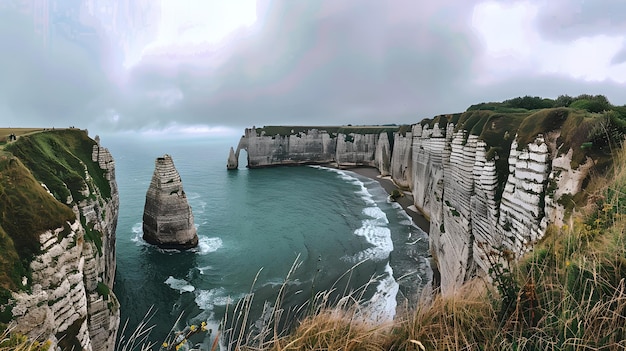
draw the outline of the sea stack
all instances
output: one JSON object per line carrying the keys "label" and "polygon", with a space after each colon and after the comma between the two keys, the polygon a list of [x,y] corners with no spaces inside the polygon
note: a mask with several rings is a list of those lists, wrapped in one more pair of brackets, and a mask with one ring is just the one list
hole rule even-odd
{"label": "sea stack", "polygon": [[235,152],[232,146],[230,149],[228,160],[227,163],[227,170],[234,170],[238,168],[238,160]]}
{"label": "sea stack", "polygon": [[146,195],[143,218],[143,239],[149,243],[165,249],[188,249],[198,246],[198,239],[192,211],[183,188],[181,177],[175,167],[171,156],[166,154],[162,157],[158,157],[155,162],[155,170]]}

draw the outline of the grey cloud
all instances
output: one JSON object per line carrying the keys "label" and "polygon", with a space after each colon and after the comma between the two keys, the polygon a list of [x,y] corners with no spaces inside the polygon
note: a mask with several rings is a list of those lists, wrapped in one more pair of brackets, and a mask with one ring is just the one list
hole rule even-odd
{"label": "grey cloud", "polygon": [[549,39],[563,41],[567,41],[586,36],[603,35],[623,35],[626,31],[626,2],[619,0],[595,0],[591,1],[579,0],[574,1],[568,0],[551,0],[553,1],[543,2],[538,13],[538,17],[537,24],[542,34]]}
{"label": "grey cloud", "polygon": [[[238,127],[268,124],[331,124],[410,123],[439,114],[463,111],[471,104],[526,95],[557,96],[561,94],[577,95],[583,93],[606,94],[613,103],[624,104],[617,85],[583,82],[561,77],[536,77],[529,74],[489,86],[476,86],[474,63],[482,48],[469,27],[474,1],[445,0],[436,2],[405,0],[388,1],[368,0],[320,1],[263,0],[258,2],[259,24],[250,30],[234,33],[226,45],[198,47],[193,57],[172,53],[148,56],[130,71],[125,79],[113,79],[120,60],[114,48],[106,46],[99,31],[81,28],[89,37],[72,35],[73,31],[56,33],[55,44],[44,50],[32,30],[30,19],[0,12],[0,51],[12,54],[0,56],[0,117],[35,125],[70,124],[97,130],[111,129],[118,130],[167,127],[171,123]],[[599,22],[602,14],[598,9],[582,20],[575,10],[588,5],[570,5],[569,10],[552,23],[544,23],[542,29],[559,39],[588,32],[585,26]],[[557,11],[553,8],[548,8],[544,17]],[[613,63],[619,63],[624,57],[618,54]]]}
{"label": "grey cloud", "polygon": [[611,63],[611,64],[616,65],[626,63],[626,41],[619,52],[612,58]]}
{"label": "grey cloud", "polygon": [[3,111],[2,120],[11,125],[23,124],[42,126],[66,125],[70,124],[81,125],[89,115],[98,109],[97,104],[101,94],[107,90],[107,78],[100,67],[102,52],[91,38],[83,41],[79,38],[66,38],[63,31],[49,36],[47,46],[43,44],[44,37],[33,32],[32,18],[10,9],[3,9],[0,13],[0,73],[2,79],[0,86],[0,105]]}
{"label": "grey cloud", "polygon": [[140,128],[134,116],[150,114],[150,125],[166,125],[175,115],[177,120],[187,123],[252,125],[269,124],[407,123],[415,120],[418,113],[430,114],[441,110],[437,107],[450,104],[468,79],[477,46],[463,19],[470,5],[465,10],[452,1],[428,7],[413,1],[379,2],[351,0],[340,3],[276,1],[259,5],[266,11],[264,26],[255,36],[243,40],[228,52],[228,61],[214,69],[197,65],[177,66],[164,70],[165,64],[157,58],[133,72],[131,91],[153,87],[161,89],[180,89],[183,100],[166,110],[156,109],[149,99],[130,99],[125,102],[122,115],[130,116],[119,126]]}

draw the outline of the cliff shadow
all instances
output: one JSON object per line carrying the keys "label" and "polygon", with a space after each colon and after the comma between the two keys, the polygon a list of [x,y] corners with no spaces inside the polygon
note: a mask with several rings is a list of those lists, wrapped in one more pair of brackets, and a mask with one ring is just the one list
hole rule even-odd
{"label": "cliff shadow", "polygon": [[[114,291],[121,304],[121,325],[128,323],[123,335],[128,338],[152,307],[154,315],[147,324],[154,327],[150,340],[163,340],[182,311],[191,311],[195,306],[192,281],[194,272],[197,265],[197,253],[193,251],[161,250],[153,246],[146,246],[142,248],[135,262],[135,266],[125,268],[139,271],[141,274],[128,275],[124,277],[117,276]],[[185,316],[180,320],[187,320]]]}

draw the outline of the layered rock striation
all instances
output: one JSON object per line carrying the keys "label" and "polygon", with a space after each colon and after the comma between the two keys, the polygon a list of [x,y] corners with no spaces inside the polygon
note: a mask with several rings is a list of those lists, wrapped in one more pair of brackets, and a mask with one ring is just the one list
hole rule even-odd
{"label": "layered rock striation", "polygon": [[254,168],[285,165],[332,164],[341,167],[372,166],[380,169],[383,174],[388,175],[391,158],[391,145],[389,135],[401,128],[396,126],[384,127],[374,126],[370,127],[281,127],[247,128],[240,140],[236,150],[229,154],[227,165],[228,169],[237,169],[240,151],[245,150],[247,154],[247,167]]}
{"label": "layered rock striation", "polygon": [[[597,163],[605,164],[610,158],[608,142],[602,135],[622,135],[611,131],[612,125],[608,116],[586,114],[576,110],[560,108],[524,113],[502,114],[485,111],[475,111],[437,117],[395,132],[389,141],[387,131],[374,136],[338,137],[335,144],[328,144],[328,150],[334,146],[335,157],[328,153],[314,160],[320,163],[335,163],[339,166],[367,165],[377,167],[382,174],[391,176],[397,185],[412,192],[415,206],[430,220],[430,248],[441,277],[441,291],[445,294],[453,293],[465,281],[477,275],[487,276],[492,265],[517,257],[532,249],[533,244],[542,238],[549,224],[563,225],[566,203],[581,190],[585,181]],[[312,150],[305,148],[292,155],[289,142],[294,135],[271,137],[259,134],[255,128],[242,137],[238,149],[246,148],[250,167],[280,165],[286,160],[294,160]],[[318,150],[323,143],[320,137],[314,149]],[[609,130],[601,135],[593,130]]]}
{"label": "layered rock striation", "polygon": [[143,238],[149,243],[167,249],[188,249],[198,246],[198,239],[192,211],[183,188],[181,177],[175,167],[171,156],[166,155],[158,157],[155,162],[155,168],[151,182],[147,191],[143,217]]}
{"label": "layered rock striation", "polygon": [[[4,192],[3,213],[19,217],[20,237],[30,237],[26,242],[14,236],[13,245],[3,245],[3,256],[10,259],[14,252],[24,261],[29,262],[28,266],[13,271],[22,273],[18,281],[3,281],[3,288],[10,287],[11,295],[0,308],[5,313],[10,312],[12,332],[23,334],[34,340],[49,341],[52,348],[113,351],[119,324],[119,305],[112,290],[115,276],[115,236],[119,205],[119,198],[115,178],[115,164],[108,150],[100,145],[98,138],[91,140],[84,131],[74,129],[23,136],[7,150],[14,155],[1,165],[0,179]],[[15,233],[11,223],[3,221],[0,230],[12,237]],[[20,203],[13,202],[17,193],[26,195]],[[11,182],[17,174],[21,174],[19,183]],[[45,149],[54,150],[54,153],[41,153]]]}

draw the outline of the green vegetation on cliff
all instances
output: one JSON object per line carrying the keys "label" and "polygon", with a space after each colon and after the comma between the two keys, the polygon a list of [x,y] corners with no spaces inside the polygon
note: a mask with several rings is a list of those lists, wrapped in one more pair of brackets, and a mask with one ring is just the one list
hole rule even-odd
{"label": "green vegetation on cliff", "polygon": [[[3,146],[0,152],[0,305],[5,304],[10,296],[9,292],[30,287],[23,285],[22,277],[27,277],[30,282],[30,261],[41,251],[39,238],[42,233],[59,228],[64,228],[59,235],[66,235],[70,231],[68,223],[77,219],[72,209],[73,203],[66,204],[70,194],[75,202],[84,199],[86,187],[90,187],[92,196],[95,188],[105,197],[111,198],[111,189],[103,171],[91,159],[92,149],[95,142],[88,137],[85,131],[74,129],[45,131],[30,134],[24,133],[15,141]],[[6,322],[11,316],[6,313],[0,313],[0,323]]]}
{"label": "green vegetation on cliff", "polygon": [[[65,129],[67,130],[48,131],[20,137],[17,142],[7,145],[6,149],[21,160],[31,171],[37,180],[45,184],[53,195],[61,202],[65,202],[70,194],[76,202],[81,200],[85,197],[81,193],[88,185],[93,191],[96,187],[105,199],[111,198],[110,186],[105,176],[105,171],[99,168],[98,164],[92,161],[92,149],[96,142],[89,138],[86,132],[78,129]],[[85,171],[88,171],[94,185],[89,181]]]}
{"label": "green vegetation on cliff", "polygon": [[513,140],[517,136],[517,149],[521,150],[536,139],[538,135],[542,135],[547,139],[550,133],[558,131],[553,141],[560,155],[572,151],[571,168],[576,169],[589,158],[593,159],[598,170],[606,169],[611,163],[612,151],[620,146],[626,134],[626,106],[612,106],[603,95],[581,95],[575,98],[564,95],[554,100],[528,96],[511,99],[500,103],[483,103],[470,106],[466,112],[454,114],[440,115],[430,119],[424,119],[419,123],[423,126],[445,128],[448,123],[454,123],[454,132],[469,131],[464,137],[466,141],[469,135],[476,135],[487,144],[487,159],[495,161],[498,178],[498,184],[496,192],[496,202],[500,198],[509,173],[508,158]]}
{"label": "green vegetation on cliff", "polygon": [[624,118],[626,118],[626,105],[622,106],[613,106],[604,95],[595,95],[583,94],[576,97],[572,97],[567,95],[561,95],[554,99],[526,96],[509,99],[502,102],[485,102],[469,106],[467,111],[484,110],[489,110],[502,113],[521,112],[551,108],[566,107],[577,109],[585,110],[589,112],[596,113],[613,110],[617,112]]}
{"label": "green vegetation on cliff", "polygon": [[75,216],[71,208],[61,203],[47,193],[40,183],[17,157],[6,155],[0,155],[0,246],[2,265],[0,265],[0,287],[12,290],[18,288],[22,288],[21,277],[27,275],[32,257],[40,252],[39,236],[45,231],[63,227],[67,221],[73,221]]}

